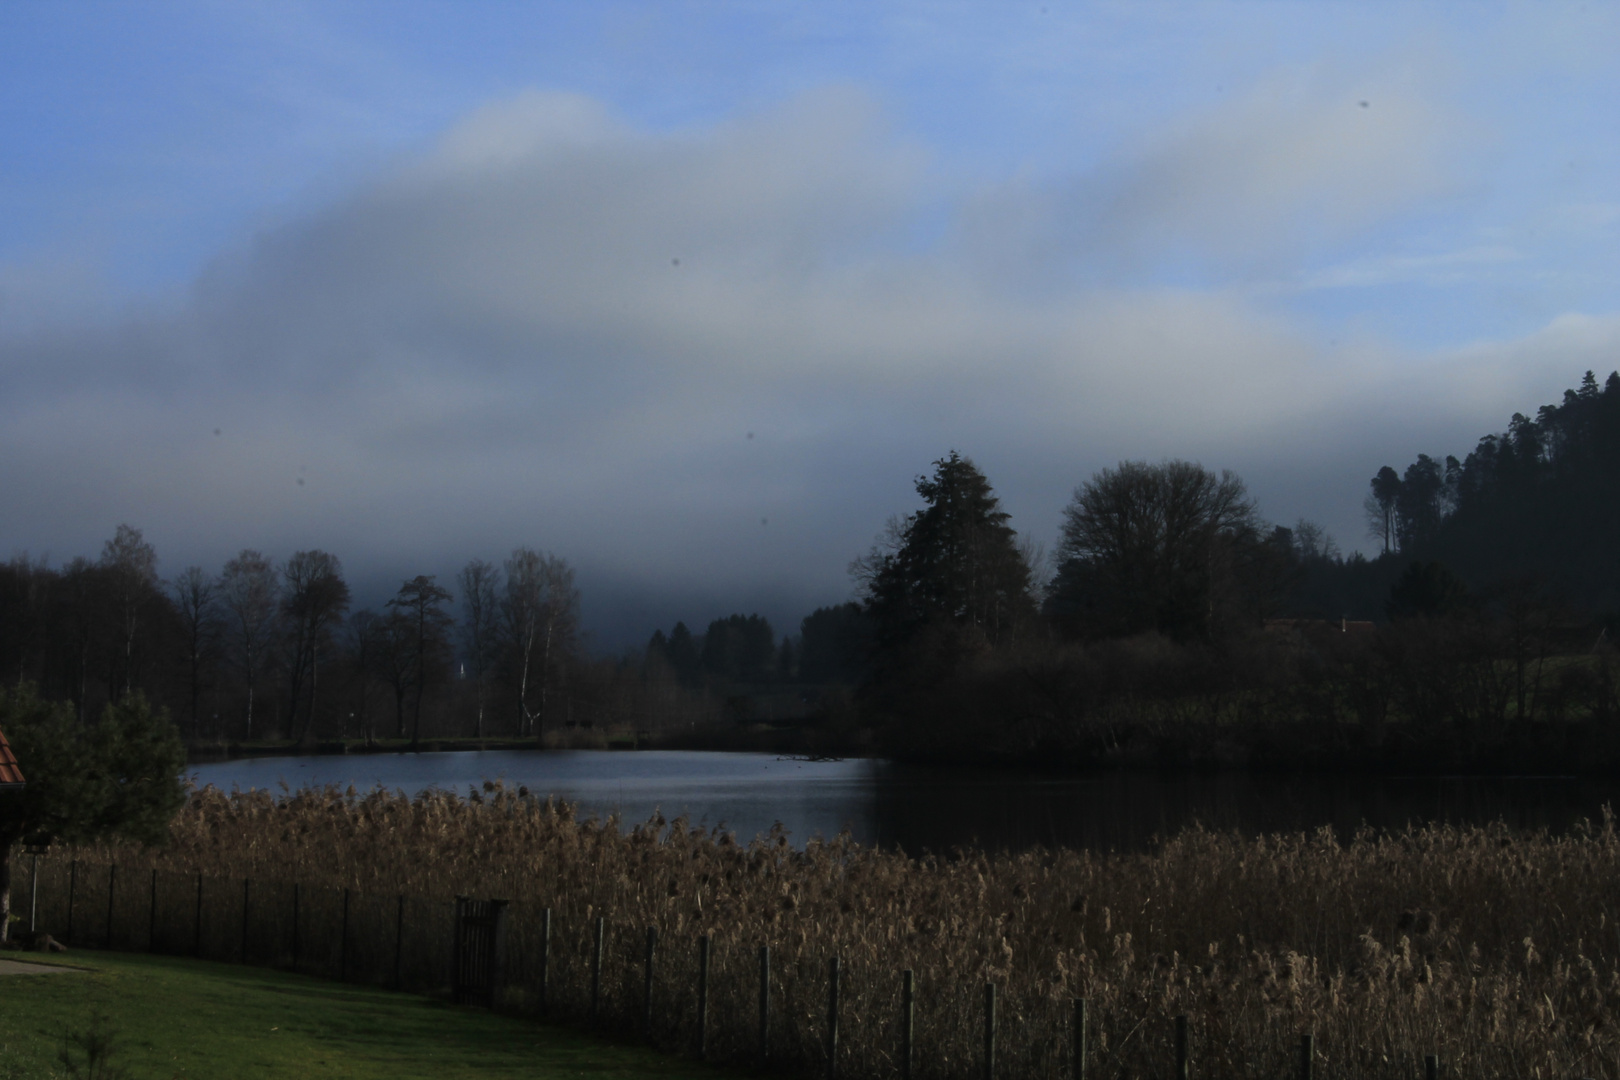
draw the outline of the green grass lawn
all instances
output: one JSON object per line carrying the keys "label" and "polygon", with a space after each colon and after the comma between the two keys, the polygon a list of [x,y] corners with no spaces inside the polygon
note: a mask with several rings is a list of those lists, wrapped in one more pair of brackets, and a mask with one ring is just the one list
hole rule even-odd
{"label": "green grass lawn", "polygon": [[75,952],[50,959],[82,969],[65,975],[0,975],[0,1080],[68,1075],[56,1060],[66,1033],[88,1031],[94,1014],[104,1013],[120,1047],[111,1060],[133,1078],[330,1078],[403,1080],[455,1078],[546,1078],[550,1080],[718,1080],[729,1075],[680,1058],[595,1039],[567,1030],[403,994],[343,985],[275,971],[174,958],[115,953]]}

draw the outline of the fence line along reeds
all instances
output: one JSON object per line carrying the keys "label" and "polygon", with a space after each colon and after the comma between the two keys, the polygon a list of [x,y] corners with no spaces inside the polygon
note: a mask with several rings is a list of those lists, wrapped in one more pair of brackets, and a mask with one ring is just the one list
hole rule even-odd
{"label": "fence line along reeds", "polygon": [[[615,822],[577,821],[567,806],[496,787],[469,797],[314,791],[290,795],[194,793],[163,851],[104,847],[44,861],[40,904],[60,930],[72,872],[75,938],[99,945],[105,935],[109,866],[117,863],[112,945],[200,952],[224,958],[292,966],[292,883],[298,883],[298,969],[393,984],[396,954],[408,989],[447,985],[451,902],[457,893],[509,899],[504,1005],[590,1023],[598,919],[603,926],[595,1025],[640,1039],[647,1033],[646,932],[657,931],[650,1036],[660,1047],[696,1053],[700,936],[712,935],[705,1054],[714,1061],[758,1064],[759,948],[770,948],[770,1062],[779,1071],[858,1078],[899,1078],[903,1068],[902,971],[913,971],[916,1080],[957,1080],[984,1075],[986,985],[996,988],[996,1078],[1072,1075],[1075,999],[1087,1000],[1088,1077],[1169,1076],[1175,1069],[1174,1016],[1187,1015],[1192,1077],[1297,1076],[1302,1032],[1312,1032],[1313,1077],[1415,1077],[1434,1053],[1454,1075],[1620,1078],[1620,1043],[1611,1006],[1620,994],[1620,929],[1615,923],[1620,844],[1612,817],[1562,836],[1441,825],[1339,841],[1329,832],[1244,839],[1192,829],[1141,855],[1061,850],[917,857],[860,846],[844,836],[794,849],[779,829],[750,843],[662,819],[624,830]],[[838,1058],[826,1060],[829,959],[840,957]],[[341,942],[332,935],[345,889],[350,917]],[[200,873],[205,901],[201,927],[191,918]],[[157,868],[161,911],[150,911],[151,869]]]}

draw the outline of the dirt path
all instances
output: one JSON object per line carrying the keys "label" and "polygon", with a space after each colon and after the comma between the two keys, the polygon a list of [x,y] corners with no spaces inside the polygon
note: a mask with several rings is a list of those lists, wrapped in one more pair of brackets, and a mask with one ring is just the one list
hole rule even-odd
{"label": "dirt path", "polygon": [[64,973],[76,971],[81,969],[50,964],[42,962],[0,959],[0,976],[11,975],[39,975]]}

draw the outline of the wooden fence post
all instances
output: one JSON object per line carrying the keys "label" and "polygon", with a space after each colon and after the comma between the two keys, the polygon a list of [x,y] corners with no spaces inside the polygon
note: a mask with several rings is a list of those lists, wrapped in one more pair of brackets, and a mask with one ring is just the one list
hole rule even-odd
{"label": "wooden fence post", "polygon": [[342,896],[342,907],[340,927],[340,961],[339,982],[346,981],[347,973],[347,953],[350,898],[350,888],[344,888]]}
{"label": "wooden fence post", "polygon": [[1299,1080],[1312,1080],[1314,1060],[1314,1036],[1312,1032],[1301,1033],[1299,1052],[1299,1068],[1298,1072]]}
{"label": "wooden fence post", "polygon": [[984,1080],[994,1080],[996,1044],[996,986],[992,983],[985,983],[984,991],[983,1074]]}
{"label": "wooden fence post", "polygon": [[698,1032],[697,1055],[700,1061],[705,1059],[707,1046],[706,1042],[708,1009],[708,998],[711,944],[711,935],[705,934],[699,937],[699,964],[697,1026]]}
{"label": "wooden fence post", "polygon": [[759,950],[758,1036],[760,1066],[764,1067],[769,1063],[770,1001],[770,949],[768,945],[762,945]]}
{"label": "wooden fence post", "polygon": [[156,952],[157,895],[158,877],[158,870],[155,866],[151,871],[149,903],[149,919],[148,952]]}
{"label": "wooden fence post", "polygon": [[200,870],[197,875],[197,881],[194,920],[194,953],[199,959],[202,955],[202,925],[204,877]]}
{"label": "wooden fence post", "polygon": [[655,954],[657,938],[657,928],[649,925],[646,929],[644,968],[644,997],[643,1026],[644,1036],[650,1043],[653,1038],[653,1018],[654,1012],[653,999]]}
{"label": "wooden fence post", "polygon": [[299,930],[300,900],[300,885],[294,881],[292,888],[292,923],[291,946],[291,968],[295,973],[298,969],[300,947]]}
{"label": "wooden fence post", "polygon": [[913,969],[905,969],[902,974],[901,1029],[901,1051],[900,1068],[902,1080],[911,1080],[913,1066],[914,1048],[915,978]]}
{"label": "wooden fence post", "polygon": [[29,923],[29,931],[31,935],[36,932],[38,869],[39,857],[37,853],[32,855],[31,872],[31,897]]}
{"label": "wooden fence post", "polygon": [[1438,1080],[1440,1071],[1439,1064],[1439,1057],[1435,1054],[1429,1054],[1424,1057],[1425,1071],[1425,1080]]}
{"label": "wooden fence post", "polygon": [[402,953],[405,898],[402,893],[397,896],[396,939],[394,953],[393,976],[393,984],[396,991],[402,990]]}
{"label": "wooden fence post", "polygon": [[240,955],[241,963],[246,964],[248,960],[249,914],[250,890],[251,879],[244,878],[243,885],[243,895],[241,933],[241,948]]}
{"label": "wooden fence post", "polygon": [[110,950],[112,946],[112,931],[114,912],[116,875],[117,863],[111,863],[109,869],[107,907],[103,947]]}
{"label": "wooden fence post", "polygon": [[1077,997],[1074,1002],[1072,1061],[1073,1080],[1085,1080],[1087,1049],[1087,999]]}
{"label": "wooden fence post", "polygon": [[454,900],[452,924],[451,983],[453,1000],[458,1003],[462,1000],[463,974],[463,965],[466,951],[463,946],[464,920],[469,898],[459,895]]}
{"label": "wooden fence post", "polygon": [[552,909],[546,906],[542,915],[542,933],[540,967],[539,1004],[541,1013],[547,1012],[549,1002],[549,993],[552,921]]}
{"label": "wooden fence post", "polygon": [[76,884],[78,860],[73,858],[70,863],[70,877],[68,894],[67,921],[65,940],[71,944],[75,944],[74,939],[74,911],[76,895]]}
{"label": "wooden fence post", "polygon": [[591,976],[590,1021],[594,1023],[598,1020],[600,1001],[601,979],[605,931],[605,917],[599,916],[596,921],[594,945],[592,957]]}
{"label": "wooden fence post", "polygon": [[1175,1045],[1175,1065],[1174,1074],[1175,1080],[1188,1080],[1189,1072],[1188,1017],[1184,1014],[1174,1017]]}
{"label": "wooden fence post", "polygon": [[838,956],[834,955],[829,962],[828,1014],[827,1021],[827,1043],[826,1080],[835,1080],[836,1075],[838,1040],[840,961]]}

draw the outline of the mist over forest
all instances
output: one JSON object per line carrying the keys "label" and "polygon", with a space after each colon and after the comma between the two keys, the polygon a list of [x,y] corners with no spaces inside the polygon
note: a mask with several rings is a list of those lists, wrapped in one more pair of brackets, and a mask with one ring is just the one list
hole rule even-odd
{"label": "mist over forest", "polygon": [[19,555],[0,568],[0,678],[72,703],[85,723],[105,704],[137,692],[169,710],[193,744],[328,743],[497,738],[552,744],[570,739],[713,739],[809,737],[837,747],[926,756],[1118,756],[1119,730],[1135,730],[1163,753],[1160,709],[1252,712],[1247,725],[1305,728],[1357,716],[1373,751],[1392,717],[1420,729],[1602,717],[1615,707],[1611,639],[1620,619],[1620,372],[1600,384],[1591,371],[1561,399],[1482,437],[1470,452],[1379,468],[1360,507],[1378,554],[1346,553],[1319,524],[1268,522],[1238,475],[1182,460],[1123,461],[1077,486],[1052,547],[1017,531],[984,472],[954,449],[914,481],[921,509],[899,508],[871,548],[850,561],[854,601],[836,598],[780,628],[754,610],[652,627],[641,644],[609,653],[589,649],[580,624],[581,590],[566,556],[520,546],[498,562],[473,557],[451,579],[415,574],[382,604],[357,604],[338,555],[311,548],[278,560],[245,548],[217,570],[193,565],[161,575],[158,553],[137,527],[121,524],[99,553],[54,565]]}

